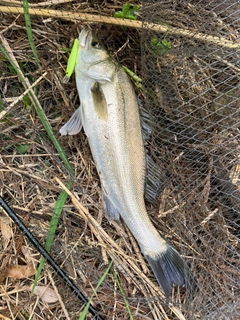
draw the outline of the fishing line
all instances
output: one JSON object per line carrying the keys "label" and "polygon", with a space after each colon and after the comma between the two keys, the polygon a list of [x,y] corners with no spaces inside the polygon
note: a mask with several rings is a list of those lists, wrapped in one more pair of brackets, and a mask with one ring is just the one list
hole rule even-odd
{"label": "fishing line", "polygon": [[[0,198],[0,204],[1,206],[18,227],[21,231],[41,254],[46,260],[49,265],[51,266],[77,297],[80,300],[86,305],[88,301],[86,298],[79,290],[76,286],[54,260],[48,253],[41,245],[21,220],[13,211],[1,197]],[[90,304],[89,306],[89,310],[96,320],[102,320],[101,316],[98,313]]]}

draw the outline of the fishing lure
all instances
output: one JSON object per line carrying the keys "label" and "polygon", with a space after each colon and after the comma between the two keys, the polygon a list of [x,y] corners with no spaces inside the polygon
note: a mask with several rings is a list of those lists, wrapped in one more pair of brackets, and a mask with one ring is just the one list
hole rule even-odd
{"label": "fishing lure", "polygon": [[67,65],[66,74],[63,80],[64,83],[67,83],[69,80],[74,70],[76,62],[78,51],[78,39],[75,39],[71,51],[68,61]]}

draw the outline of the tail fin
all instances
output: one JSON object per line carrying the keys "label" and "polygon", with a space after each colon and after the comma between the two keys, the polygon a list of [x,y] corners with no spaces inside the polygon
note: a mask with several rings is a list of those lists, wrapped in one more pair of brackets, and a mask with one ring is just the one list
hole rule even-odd
{"label": "tail fin", "polygon": [[181,287],[185,287],[188,289],[190,285],[196,286],[196,281],[190,270],[185,262],[177,251],[169,244],[167,246],[167,250],[160,255],[153,258],[145,254],[145,256],[154,273],[154,274],[167,299],[171,293],[172,285],[173,283]]}

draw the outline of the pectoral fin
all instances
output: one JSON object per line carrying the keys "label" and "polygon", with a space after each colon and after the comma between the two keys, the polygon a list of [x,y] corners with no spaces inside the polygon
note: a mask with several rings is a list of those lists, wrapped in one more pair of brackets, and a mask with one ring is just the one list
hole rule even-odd
{"label": "pectoral fin", "polygon": [[99,83],[98,82],[94,82],[91,89],[91,93],[93,101],[94,107],[95,112],[96,112],[99,119],[106,121],[108,117],[108,108],[106,99],[102,90]]}
{"label": "pectoral fin", "polygon": [[111,222],[111,220],[118,221],[120,218],[119,212],[118,211],[112,203],[104,191],[103,189],[102,191],[102,195],[103,207],[106,213],[107,219],[108,217],[109,222]]}
{"label": "pectoral fin", "polygon": [[80,132],[82,128],[82,114],[81,116],[82,111],[81,108],[82,110],[81,104],[80,106],[74,113],[68,121],[63,127],[61,127],[60,131],[59,131],[61,135],[74,135]]}

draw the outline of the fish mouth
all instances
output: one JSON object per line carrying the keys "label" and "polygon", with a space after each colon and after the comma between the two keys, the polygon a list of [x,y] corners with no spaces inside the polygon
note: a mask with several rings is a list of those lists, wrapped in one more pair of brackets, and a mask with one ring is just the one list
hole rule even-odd
{"label": "fish mouth", "polygon": [[86,48],[88,44],[88,37],[91,31],[88,27],[84,27],[81,32],[79,36],[79,44],[82,48]]}

